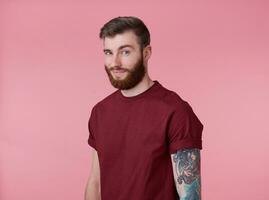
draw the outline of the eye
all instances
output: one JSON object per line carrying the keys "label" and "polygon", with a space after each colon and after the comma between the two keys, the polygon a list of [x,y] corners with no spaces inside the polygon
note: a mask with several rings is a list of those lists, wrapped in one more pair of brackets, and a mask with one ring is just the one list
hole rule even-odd
{"label": "eye", "polygon": [[106,55],[110,55],[112,53],[108,51],[105,51],[104,54]]}
{"label": "eye", "polygon": [[130,53],[130,51],[126,50],[125,50],[121,52],[123,53],[121,54],[129,55]]}

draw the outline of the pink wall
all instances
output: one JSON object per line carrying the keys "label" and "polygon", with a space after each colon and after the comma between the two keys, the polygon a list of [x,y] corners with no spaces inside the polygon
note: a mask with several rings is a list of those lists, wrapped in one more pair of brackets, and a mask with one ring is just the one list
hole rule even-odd
{"label": "pink wall", "polygon": [[250,0],[246,1],[180,1],[176,0],[164,1],[59,1],[1,0],[0,5],[0,159],[0,200],[46,200],[63,199],[67,200],[82,199],[86,182],[90,171],[90,148],[87,144],[88,131],[87,124],[90,110],[95,103],[114,91],[103,68],[102,44],[98,38],[99,29],[108,20],[115,16],[134,15],[142,18],[151,31],[153,52],[149,65],[149,70],[151,77],[170,89],[175,91],[190,103],[204,125],[202,159],[202,190],[203,200],[251,199],[256,200],[269,200],[268,186],[269,150],[269,130],[268,126],[269,100],[269,1]]}

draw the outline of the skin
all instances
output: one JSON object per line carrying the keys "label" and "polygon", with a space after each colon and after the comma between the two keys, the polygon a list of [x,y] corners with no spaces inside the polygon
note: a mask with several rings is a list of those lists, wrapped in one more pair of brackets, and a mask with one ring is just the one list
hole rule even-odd
{"label": "skin", "polygon": [[141,48],[137,37],[133,31],[125,31],[124,33],[118,34],[113,37],[107,37],[103,40],[104,52],[104,63],[106,72],[111,83],[113,87],[120,89],[122,94],[127,97],[135,96],[145,91],[154,84],[154,83],[148,74],[148,61],[151,55],[151,46],[149,45],[145,47],[141,50]]}
{"label": "skin", "polygon": [[201,200],[201,184],[200,163],[200,150],[195,148],[188,148],[190,149],[186,149],[178,150],[175,154],[171,154],[171,158],[173,169],[174,178],[176,186],[176,188],[180,197],[180,200]]}

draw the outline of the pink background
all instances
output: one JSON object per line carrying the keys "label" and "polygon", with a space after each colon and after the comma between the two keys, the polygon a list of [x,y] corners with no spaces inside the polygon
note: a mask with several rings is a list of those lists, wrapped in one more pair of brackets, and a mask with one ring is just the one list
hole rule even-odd
{"label": "pink background", "polygon": [[166,87],[177,92],[181,97],[189,102],[204,125],[202,159],[202,192],[203,200],[251,199],[256,200],[269,200],[268,184],[269,152],[269,130],[268,126],[269,100],[269,1],[250,0],[246,1],[215,1],[211,0],[199,1],[180,0],[166,1],[70,1],[29,1],[1,0],[0,5],[0,159],[0,200],[46,200],[63,199],[68,200],[83,199],[85,185],[90,171],[91,161],[90,153],[92,149],[87,144],[88,133],[87,124],[90,111],[93,105],[116,89],[111,86],[103,67],[102,43],[98,38],[99,30],[104,23],[113,17],[129,15],[139,16],[144,21],[151,31],[153,53],[149,63],[149,73],[153,80],[157,80]]}

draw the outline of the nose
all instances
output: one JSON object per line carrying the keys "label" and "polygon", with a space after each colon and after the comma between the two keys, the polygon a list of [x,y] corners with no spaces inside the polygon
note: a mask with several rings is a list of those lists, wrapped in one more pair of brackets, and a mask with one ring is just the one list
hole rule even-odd
{"label": "nose", "polygon": [[122,66],[120,64],[120,60],[118,55],[116,53],[115,57],[114,55],[111,61],[111,67],[113,68],[117,67],[115,68]]}

